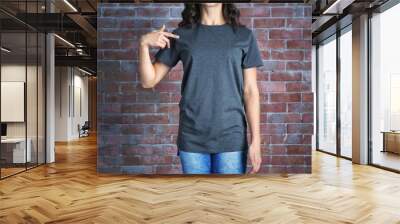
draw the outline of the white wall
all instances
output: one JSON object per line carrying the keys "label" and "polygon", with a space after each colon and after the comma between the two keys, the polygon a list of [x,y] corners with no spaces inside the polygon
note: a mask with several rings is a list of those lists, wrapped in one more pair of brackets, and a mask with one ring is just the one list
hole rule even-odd
{"label": "white wall", "polygon": [[[36,66],[28,66],[16,64],[6,64],[1,66],[1,81],[12,81],[25,82],[26,75],[28,75],[27,102],[28,137],[31,133],[35,133],[36,137],[36,124],[37,119],[36,110],[37,105],[36,84],[36,80],[30,75],[34,75],[36,77]],[[26,122],[7,122],[7,133],[8,137],[25,137],[25,130]],[[7,108],[1,108],[1,110],[7,110]]]}
{"label": "white wall", "polygon": [[[31,150],[32,162],[36,162],[37,157],[39,159],[38,163],[44,163],[45,138],[44,140],[45,131],[44,128],[45,124],[44,115],[44,103],[45,95],[44,97],[45,90],[43,89],[44,85],[44,76],[41,66],[37,67],[36,66],[14,63],[10,63],[1,65],[1,82],[24,82],[26,85],[26,107],[23,105],[21,113],[26,113],[27,119],[21,122],[7,122],[7,138],[24,138],[25,134],[29,140]],[[6,111],[13,109],[9,107],[2,107],[1,110],[9,113],[13,113],[13,111]],[[23,94],[25,90],[21,90],[21,94]],[[8,97],[3,95],[2,97]]]}
{"label": "white wall", "polygon": [[[1,68],[1,81],[12,81],[25,82],[26,69],[25,64],[23,65],[13,64],[10,64],[6,65],[2,65]],[[14,122],[10,123],[7,123],[7,136],[10,137],[25,137],[25,122]],[[1,108],[1,110],[5,110],[8,108]],[[29,67],[28,70],[30,69]]]}
{"label": "white wall", "polygon": [[67,141],[79,138],[78,128],[78,124],[83,125],[88,119],[88,78],[81,72],[78,69],[70,67],[56,67],[55,98],[55,141]]}
{"label": "white wall", "polygon": [[69,115],[68,108],[69,108],[68,101],[69,100],[68,91],[69,85],[70,83],[69,68],[65,67],[56,67],[55,70],[55,141],[67,141],[69,137],[68,138],[69,128],[68,119]]}

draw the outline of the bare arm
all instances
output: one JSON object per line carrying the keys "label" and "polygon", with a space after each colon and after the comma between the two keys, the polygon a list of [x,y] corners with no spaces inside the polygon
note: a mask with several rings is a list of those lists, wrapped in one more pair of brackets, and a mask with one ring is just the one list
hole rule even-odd
{"label": "bare arm", "polygon": [[153,64],[151,60],[149,51],[149,47],[141,44],[140,46],[139,53],[139,66],[140,80],[143,88],[152,88],[169,72],[170,68],[166,65],[162,63],[157,62]]}
{"label": "bare arm", "polygon": [[161,48],[170,47],[170,42],[168,38],[179,38],[177,35],[170,33],[164,31],[165,27],[164,25],[160,30],[151,32],[146,34],[141,37],[139,51],[139,66],[140,80],[143,88],[153,88],[157,83],[161,81],[163,77],[167,74],[170,69],[167,65],[157,62],[153,64],[151,60],[150,53],[150,47],[159,47]]}
{"label": "bare arm", "polygon": [[259,92],[257,84],[256,74],[257,72],[256,68],[243,69],[244,73],[244,96],[246,115],[249,125],[251,132],[251,143],[249,151],[249,156],[252,163],[253,168],[251,173],[255,173],[258,172],[261,166],[261,150],[260,143],[261,145],[260,132],[260,107]]}

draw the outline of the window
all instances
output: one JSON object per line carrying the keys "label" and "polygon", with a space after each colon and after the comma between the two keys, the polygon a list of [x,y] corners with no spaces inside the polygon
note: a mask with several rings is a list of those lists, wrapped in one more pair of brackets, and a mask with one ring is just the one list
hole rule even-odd
{"label": "window", "polygon": [[[2,133],[2,137],[0,147],[0,178],[4,178],[11,175],[18,173],[45,163],[45,61],[46,57],[45,46],[46,42],[45,35],[37,30],[28,26],[5,13],[0,12],[0,21],[1,25],[0,34],[0,45],[1,49],[0,66],[0,88],[1,92],[0,103]],[[0,7],[7,6],[18,6],[19,13],[42,13],[42,6],[46,2],[42,1],[26,2],[20,2],[16,3],[11,1],[6,2],[0,1]]]}
{"label": "window", "polygon": [[318,52],[318,73],[317,77],[318,83],[318,115],[317,119],[318,121],[318,142],[317,149],[332,153],[336,153],[336,82],[336,36],[333,36],[323,43],[319,45]]}
{"label": "window", "polygon": [[341,36],[334,35],[329,38],[318,45],[317,56],[317,85],[318,83],[317,92],[317,149],[326,152],[350,159],[352,156],[352,26],[348,25],[337,33]]}
{"label": "window", "polygon": [[371,41],[371,65],[372,69],[371,73],[370,122],[371,120],[370,131],[370,135],[372,143],[371,154],[371,162],[373,164],[396,170],[400,170],[400,102],[399,98],[400,94],[400,66],[398,54],[400,51],[400,31],[393,28],[398,26],[400,19],[400,4],[399,4],[379,14],[375,14],[371,19]]}
{"label": "window", "polygon": [[349,26],[343,30],[340,39],[340,155],[345,157],[352,158],[352,37],[351,26]]}

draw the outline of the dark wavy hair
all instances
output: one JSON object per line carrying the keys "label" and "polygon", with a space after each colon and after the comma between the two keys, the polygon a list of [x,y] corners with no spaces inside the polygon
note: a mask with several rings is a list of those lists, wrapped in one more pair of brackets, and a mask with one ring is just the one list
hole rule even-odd
{"label": "dark wavy hair", "polygon": [[[185,5],[184,9],[181,14],[182,16],[182,20],[178,25],[179,27],[183,27],[188,25],[192,27],[200,22],[201,18],[201,7],[202,7],[200,3],[185,3]],[[221,3],[223,4],[222,9],[223,16],[226,23],[230,24],[234,29],[239,26],[243,26],[240,22],[239,20],[240,16],[240,12],[238,8],[232,3]]]}

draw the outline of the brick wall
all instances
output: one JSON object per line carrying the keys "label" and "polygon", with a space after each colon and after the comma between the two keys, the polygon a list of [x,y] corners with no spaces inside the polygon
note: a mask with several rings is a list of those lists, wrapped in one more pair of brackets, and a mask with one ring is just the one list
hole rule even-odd
{"label": "brick wall", "polygon": [[[180,20],[182,4],[144,4],[105,3],[99,4],[98,17],[98,172],[135,173],[158,173],[162,174],[181,173],[180,162],[176,154],[176,141],[178,126],[178,103],[180,99],[180,81],[182,77],[182,66],[181,62],[153,89],[143,89],[140,85],[137,72],[138,40],[142,34],[158,28],[164,23],[170,32]],[[263,157],[262,173],[311,173],[311,136],[313,132],[313,95],[311,91],[311,7],[303,4],[267,4],[245,3],[236,5],[241,9],[242,22],[254,30],[266,66],[258,70],[258,81],[261,97],[261,126]]]}

